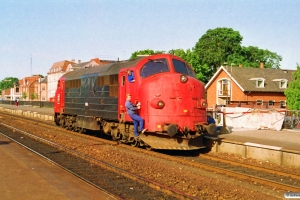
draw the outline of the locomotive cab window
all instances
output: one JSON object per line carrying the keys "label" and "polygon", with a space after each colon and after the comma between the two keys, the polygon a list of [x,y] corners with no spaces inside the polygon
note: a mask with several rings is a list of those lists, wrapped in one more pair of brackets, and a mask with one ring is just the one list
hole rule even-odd
{"label": "locomotive cab window", "polygon": [[172,60],[174,66],[174,70],[179,73],[183,74],[196,78],[196,76],[194,72],[190,67],[186,65],[186,63],[180,61],[175,59]]}
{"label": "locomotive cab window", "polygon": [[145,78],[152,75],[156,74],[170,71],[168,63],[166,59],[149,59],[149,61],[141,68],[140,75],[143,78]]}

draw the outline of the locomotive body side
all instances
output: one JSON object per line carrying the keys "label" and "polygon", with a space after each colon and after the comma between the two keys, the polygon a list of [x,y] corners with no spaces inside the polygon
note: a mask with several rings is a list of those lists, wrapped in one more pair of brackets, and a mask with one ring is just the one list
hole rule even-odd
{"label": "locomotive body side", "polygon": [[137,60],[125,62],[120,62],[87,68],[79,69],[66,73],[58,82],[59,85],[65,85],[62,87],[58,87],[55,98],[56,100],[61,96],[61,101],[65,102],[61,106],[59,101],[54,101],[55,108],[60,106],[61,110],[55,109],[55,120],[56,124],[60,125],[67,129],[78,131],[84,131],[84,129],[96,130],[100,130],[103,120],[111,122],[118,122],[118,73],[121,68],[136,65],[134,64],[140,60],[138,58]]}

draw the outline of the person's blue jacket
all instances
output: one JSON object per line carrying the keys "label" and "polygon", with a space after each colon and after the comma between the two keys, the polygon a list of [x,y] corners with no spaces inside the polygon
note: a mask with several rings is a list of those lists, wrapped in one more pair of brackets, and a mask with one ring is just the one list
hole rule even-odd
{"label": "person's blue jacket", "polygon": [[132,82],[134,79],[134,73],[135,72],[131,71],[131,75],[127,75],[129,82]]}
{"label": "person's blue jacket", "polygon": [[216,123],[213,117],[209,116],[208,117],[208,122],[207,120],[208,124],[215,124]]}
{"label": "person's blue jacket", "polygon": [[135,114],[137,109],[139,109],[133,104],[131,104],[133,103],[127,100],[125,104],[126,110],[127,110],[127,114],[132,115],[130,114]]}

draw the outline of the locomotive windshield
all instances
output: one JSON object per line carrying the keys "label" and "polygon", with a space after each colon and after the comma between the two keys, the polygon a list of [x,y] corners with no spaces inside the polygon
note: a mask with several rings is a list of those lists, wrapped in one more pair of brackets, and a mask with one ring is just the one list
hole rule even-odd
{"label": "locomotive windshield", "polygon": [[174,67],[175,71],[179,73],[183,74],[196,78],[196,76],[193,70],[183,62],[175,59],[172,60]]}
{"label": "locomotive windshield", "polygon": [[149,60],[141,69],[140,74],[142,78],[145,78],[152,75],[156,74],[170,71],[168,63],[166,59],[149,59]]}

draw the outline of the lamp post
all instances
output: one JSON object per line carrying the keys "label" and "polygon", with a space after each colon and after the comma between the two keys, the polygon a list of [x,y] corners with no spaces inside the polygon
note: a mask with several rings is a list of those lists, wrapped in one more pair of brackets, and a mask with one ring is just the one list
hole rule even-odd
{"label": "lamp post", "polygon": [[42,93],[41,88],[41,76],[39,79],[39,87],[40,99],[39,97],[40,101],[40,109],[41,107],[41,91]]}

